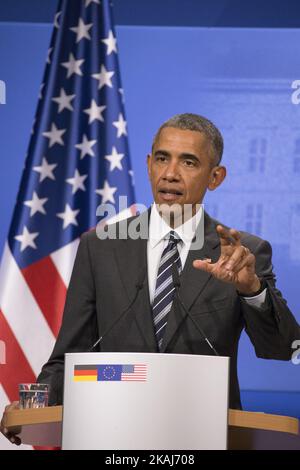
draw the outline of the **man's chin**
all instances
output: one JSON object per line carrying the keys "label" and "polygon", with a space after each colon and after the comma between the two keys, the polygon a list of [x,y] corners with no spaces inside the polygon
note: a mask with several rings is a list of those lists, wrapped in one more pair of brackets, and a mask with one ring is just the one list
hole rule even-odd
{"label": "man's chin", "polygon": [[171,226],[180,225],[193,216],[193,208],[192,204],[184,204],[167,202],[156,202],[156,206],[157,210],[163,219]]}
{"label": "man's chin", "polygon": [[166,201],[162,202],[156,202],[156,206],[158,211],[162,213],[170,213],[177,214],[182,213],[183,209],[183,205],[179,203],[169,202]]}

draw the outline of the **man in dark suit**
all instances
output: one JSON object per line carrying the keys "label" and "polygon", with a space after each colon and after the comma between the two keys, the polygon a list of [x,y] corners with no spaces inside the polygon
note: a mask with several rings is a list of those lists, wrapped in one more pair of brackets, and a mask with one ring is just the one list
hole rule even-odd
{"label": "man in dark suit", "polygon": [[[220,165],[223,147],[222,137],[214,125],[204,118],[189,114],[174,117],[160,128],[154,140],[152,152],[148,157],[148,171],[155,203],[151,210],[133,219],[141,225],[150,219],[149,239],[112,239],[100,240],[94,230],[82,236],[68,293],[62,327],[53,353],[38,379],[41,382],[52,382],[52,403],[62,403],[64,352],[87,351],[118,317],[134,297],[140,272],[147,270],[144,284],[132,308],[103,339],[100,345],[100,351],[129,351],[198,354],[214,354],[175,299],[163,320],[163,335],[161,347],[159,347],[154,315],[156,286],[161,256],[167,244],[169,233],[173,230],[180,240],[177,247],[181,260],[180,292],[183,301],[218,353],[231,358],[230,395],[230,408],[241,408],[236,366],[238,343],[241,332],[245,328],[254,346],[258,357],[289,360],[292,352],[291,343],[300,337],[299,328],[280,293],[275,287],[275,277],[272,271],[270,243],[249,234],[227,229],[208,216],[198,204],[202,202],[207,189],[214,190],[221,184],[226,175],[225,167]],[[192,249],[192,242],[202,217],[204,218],[204,246],[199,249]],[[192,207],[191,217],[182,225],[180,207]]]}
{"label": "man in dark suit", "polygon": [[[155,137],[151,153],[148,157],[148,171],[155,203],[150,210],[129,220],[127,224],[127,236],[133,226],[147,227],[149,236],[142,238],[124,236],[124,226],[117,223],[117,235],[123,230],[123,237],[100,239],[95,230],[84,234],[79,247],[67,296],[62,326],[53,353],[38,378],[38,382],[51,383],[51,404],[62,404],[64,357],[65,352],[87,351],[103,335],[97,350],[105,351],[178,353],[211,355],[217,353],[231,358],[230,375],[230,408],[241,408],[237,371],[237,350],[241,332],[245,328],[260,358],[290,360],[292,341],[300,338],[300,329],[281,294],[275,287],[275,277],[272,271],[271,250],[269,243],[247,233],[229,229],[210,217],[200,205],[207,190],[214,190],[222,183],[226,175],[226,168],[220,165],[223,148],[222,136],[213,124],[203,117],[191,114],[176,115],[162,125]],[[175,295],[174,276],[170,273],[175,265],[180,277],[180,295],[190,315],[187,315]],[[120,318],[134,298],[133,306]],[[204,237],[200,245],[195,244],[203,233]],[[203,331],[210,343],[206,342],[199,329]],[[184,208],[188,208],[183,219]]]}

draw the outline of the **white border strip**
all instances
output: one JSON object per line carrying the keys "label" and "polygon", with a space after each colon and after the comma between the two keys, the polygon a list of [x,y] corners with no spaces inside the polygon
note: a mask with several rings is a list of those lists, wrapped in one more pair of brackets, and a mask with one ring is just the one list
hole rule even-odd
{"label": "white border strip", "polygon": [[[32,294],[16,262],[11,253],[7,243],[6,242],[3,255],[0,272],[0,307],[16,338],[35,374],[38,375],[42,366],[48,359],[54,345],[55,340],[54,336]],[[50,288],[46,284],[45,289]]]}
{"label": "white border strip", "polygon": [[50,256],[67,288],[68,287],[70,280],[77,251],[79,243],[79,238],[66,245],[60,249],[52,253]]}

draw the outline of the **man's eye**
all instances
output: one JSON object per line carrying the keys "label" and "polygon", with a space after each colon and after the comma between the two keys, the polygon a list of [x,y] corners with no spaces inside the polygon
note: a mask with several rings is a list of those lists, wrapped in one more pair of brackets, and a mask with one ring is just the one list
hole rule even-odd
{"label": "man's eye", "polygon": [[165,161],[166,159],[166,157],[164,156],[157,156],[157,160],[160,161]]}
{"label": "man's eye", "polygon": [[185,162],[186,166],[190,166],[191,167],[195,165],[194,161],[190,160],[185,160]]}

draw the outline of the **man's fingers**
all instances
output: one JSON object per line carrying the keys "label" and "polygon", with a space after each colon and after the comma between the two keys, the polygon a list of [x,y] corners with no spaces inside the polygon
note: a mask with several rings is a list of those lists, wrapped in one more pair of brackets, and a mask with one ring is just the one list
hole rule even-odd
{"label": "man's fingers", "polygon": [[221,225],[217,225],[216,230],[218,234],[220,239],[221,247],[223,247],[235,245],[239,245],[241,236],[239,232],[235,229],[229,229],[231,230],[226,229]]}
{"label": "man's fingers", "polygon": [[11,442],[16,445],[18,446],[21,445],[21,440],[18,436],[14,435],[15,436],[12,436]]}
{"label": "man's fingers", "polygon": [[254,267],[255,265],[255,256],[251,253],[249,253],[249,254],[240,260],[240,262],[235,265],[231,271],[227,271],[233,274],[231,275],[235,275],[239,273],[244,267],[253,265],[252,266]]}
{"label": "man's fingers", "polygon": [[5,408],[5,412],[10,411],[14,409],[18,409],[19,407],[19,402],[17,401],[13,401],[13,402],[6,406]]}
{"label": "man's fingers", "polygon": [[229,230],[230,234],[236,242],[238,244],[240,243],[241,235],[239,231],[235,229],[232,228]]}
{"label": "man's fingers", "polygon": [[2,427],[1,425],[1,431],[4,436],[13,444],[17,443],[17,439],[20,439],[15,437],[17,436],[15,436],[11,433],[9,431],[6,427]]}
{"label": "man's fingers", "polygon": [[230,270],[228,271],[235,270],[236,266],[239,265],[244,258],[249,255],[250,252],[249,249],[243,246],[239,246],[237,247],[236,247],[232,255],[230,256],[225,265],[225,269]]}
{"label": "man's fingers", "polygon": [[17,436],[11,433],[8,433],[4,435],[6,436],[6,437],[12,444],[19,445],[21,444],[21,439]]}
{"label": "man's fingers", "polygon": [[14,431],[14,432],[9,431],[6,427],[2,427],[1,430],[2,434],[13,444],[20,445],[21,443],[21,439],[15,434],[18,434],[20,431],[21,433],[21,427],[19,430],[19,428],[15,430]]}

